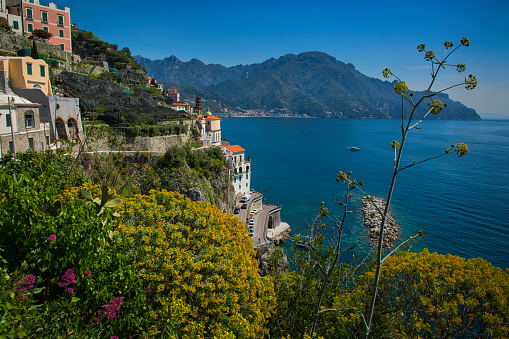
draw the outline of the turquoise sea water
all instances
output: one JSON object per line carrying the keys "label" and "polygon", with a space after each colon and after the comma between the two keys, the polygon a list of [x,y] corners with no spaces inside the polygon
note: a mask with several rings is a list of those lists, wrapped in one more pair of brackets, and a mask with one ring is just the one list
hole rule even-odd
{"label": "turquoise sea water", "polygon": [[[502,268],[509,268],[509,121],[486,120],[482,121],[426,121],[421,124],[422,129],[412,131],[406,145],[403,165],[442,153],[448,146],[457,142],[467,142],[470,152],[466,157],[459,158],[451,154],[400,172],[397,181],[392,205],[393,215],[399,224],[403,238],[413,235],[421,228],[429,235],[418,242],[412,250],[428,249],[444,254],[449,253],[467,258],[481,257]],[[345,186],[336,182],[336,177],[340,170],[353,172],[353,178],[364,181],[364,188],[368,194],[385,197],[389,186],[394,153],[389,147],[390,141],[400,139],[400,122],[393,120],[355,120],[276,118],[232,118],[221,120],[222,135],[233,144],[241,145],[252,160],[252,188],[262,191],[267,202],[282,204],[282,220],[290,224],[293,234],[303,233],[318,211],[320,201],[332,201],[345,195]],[[359,214],[350,214],[346,224],[345,245],[351,244],[365,234]],[[352,201],[352,208],[360,208],[361,194],[356,194]],[[368,251],[370,247],[366,241],[357,250],[358,255]],[[353,145],[361,148],[360,152],[351,152],[346,148]]]}

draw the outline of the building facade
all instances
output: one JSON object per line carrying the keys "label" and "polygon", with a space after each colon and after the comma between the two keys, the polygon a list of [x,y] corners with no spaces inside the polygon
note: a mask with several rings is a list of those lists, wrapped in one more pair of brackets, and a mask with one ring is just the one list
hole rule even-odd
{"label": "building facade", "polygon": [[[78,98],[71,98],[57,97],[53,96],[50,79],[49,78],[48,66],[44,60],[40,59],[34,59],[30,57],[0,57],[0,93],[7,95],[15,95],[29,103],[38,104],[37,116],[48,125],[48,130],[49,140],[45,140],[46,144],[53,143],[57,140],[66,139],[79,139],[83,140],[84,135]],[[9,103],[7,99],[3,103],[5,104]]]}
{"label": "building facade", "polygon": [[16,33],[21,34],[25,33],[30,34],[37,29],[47,31],[53,35],[48,41],[52,44],[58,46],[64,51],[72,52],[70,8],[37,0],[1,0],[5,2],[5,11],[8,23]]}
{"label": "building facade", "polygon": [[225,157],[229,163],[230,169],[230,173],[235,191],[236,194],[240,194],[242,195],[249,194],[251,190],[250,188],[251,174],[251,161],[246,159],[245,154],[245,150],[241,146],[237,145],[232,145],[230,146],[222,146],[221,148]]}
{"label": "building facade", "polygon": [[175,102],[171,104],[171,108],[175,110],[176,111],[183,111],[187,113],[189,112],[189,104],[182,102]]}
{"label": "building facade", "polygon": [[213,146],[221,146],[221,133],[220,118],[213,115],[205,116],[205,134],[203,137],[203,141],[204,145]]}
{"label": "building facade", "polygon": [[7,93],[6,87],[28,89],[40,89],[47,96],[53,96],[49,75],[49,71],[47,63],[42,59],[34,59],[30,57],[0,57],[0,89]]}
{"label": "building facade", "polygon": [[172,103],[175,103],[180,102],[180,95],[176,88],[177,87],[171,87],[171,89],[169,90],[167,90],[167,96],[171,99]]}
{"label": "building facade", "polygon": [[37,151],[43,151],[49,149],[51,140],[49,122],[40,119],[39,110],[40,105],[14,95],[0,94],[0,153],[2,156],[9,152],[24,152],[30,149]]}

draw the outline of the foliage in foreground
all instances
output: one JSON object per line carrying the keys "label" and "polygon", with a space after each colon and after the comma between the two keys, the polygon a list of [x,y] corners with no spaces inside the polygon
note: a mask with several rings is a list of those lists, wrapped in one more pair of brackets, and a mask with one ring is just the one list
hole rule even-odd
{"label": "foliage in foreground", "polygon": [[[382,279],[379,285],[379,299],[369,337],[377,338],[508,338],[509,332],[509,270],[503,271],[480,258],[464,259],[456,256],[431,253],[427,249],[417,253],[403,251],[390,257],[384,262]],[[285,273],[272,272],[277,303],[268,325],[271,338],[281,338],[288,334],[293,338],[303,338],[312,326],[321,285],[324,279],[323,268],[328,266],[333,259],[333,250],[321,246],[322,240],[317,238],[306,252],[295,248],[291,257],[295,270]],[[364,336],[365,330],[362,315],[368,311],[376,265],[372,258],[363,263],[342,264],[335,267],[323,296],[322,306],[315,333],[325,338],[354,338]]]}
{"label": "foliage in foreground", "polygon": [[[188,338],[228,337],[251,338],[263,336],[265,319],[270,314],[273,302],[272,281],[259,277],[251,241],[246,230],[232,214],[224,214],[209,204],[189,201],[177,193],[158,191],[123,199],[120,205],[115,191],[88,184],[65,191],[57,197],[59,186],[52,185],[51,180],[58,184],[59,171],[45,172],[46,177],[38,175],[41,163],[3,159],[3,167],[0,173],[0,231],[0,248],[6,261],[0,264],[0,306],[3,310],[1,333],[9,336],[91,338],[141,336]],[[112,209],[116,204],[120,217],[115,217]]]}

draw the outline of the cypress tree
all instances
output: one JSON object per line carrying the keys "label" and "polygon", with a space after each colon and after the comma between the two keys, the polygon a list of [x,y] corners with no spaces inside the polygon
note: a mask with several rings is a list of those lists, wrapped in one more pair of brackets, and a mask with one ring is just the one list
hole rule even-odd
{"label": "cypress tree", "polygon": [[33,46],[31,52],[31,57],[34,59],[39,59],[39,55],[37,49],[37,47],[36,42],[34,37],[33,42]]}

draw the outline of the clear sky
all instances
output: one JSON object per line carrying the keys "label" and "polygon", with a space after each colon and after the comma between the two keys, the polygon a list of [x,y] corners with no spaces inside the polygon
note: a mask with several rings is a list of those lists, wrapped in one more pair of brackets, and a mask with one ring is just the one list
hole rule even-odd
{"label": "clear sky", "polygon": [[133,55],[140,55],[155,60],[174,55],[183,62],[195,58],[207,64],[233,65],[258,63],[290,53],[296,54],[308,51],[322,51],[344,62],[353,64],[362,74],[382,79],[381,72],[386,67],[405,80],[411,89],[423,90],[429,82],[430,69],[416,48],[421,41],[441,55],[444,41],[449,40],[457,45],[464,35],[471,40],[470,47],[461,49],[450,62],[467,64],[467,71],[461,75],[451,69],[444,72],[435,90],[459,82],[465,74],[474,74],[478,80],[478,86],[473,92],[460,88],[449,92],[452,99],[459,101],[481,113],[509,114],[506,103],[509,93],[509,0],[477,1],[383,1],[359,0],[355,1],[247,0],[210,1],[196,0],[145,1],[117,0],[50,0],[71,8],[71,21],[81,29],[91,31],[102,40],[117,44],[120,48],[129,47]]}

